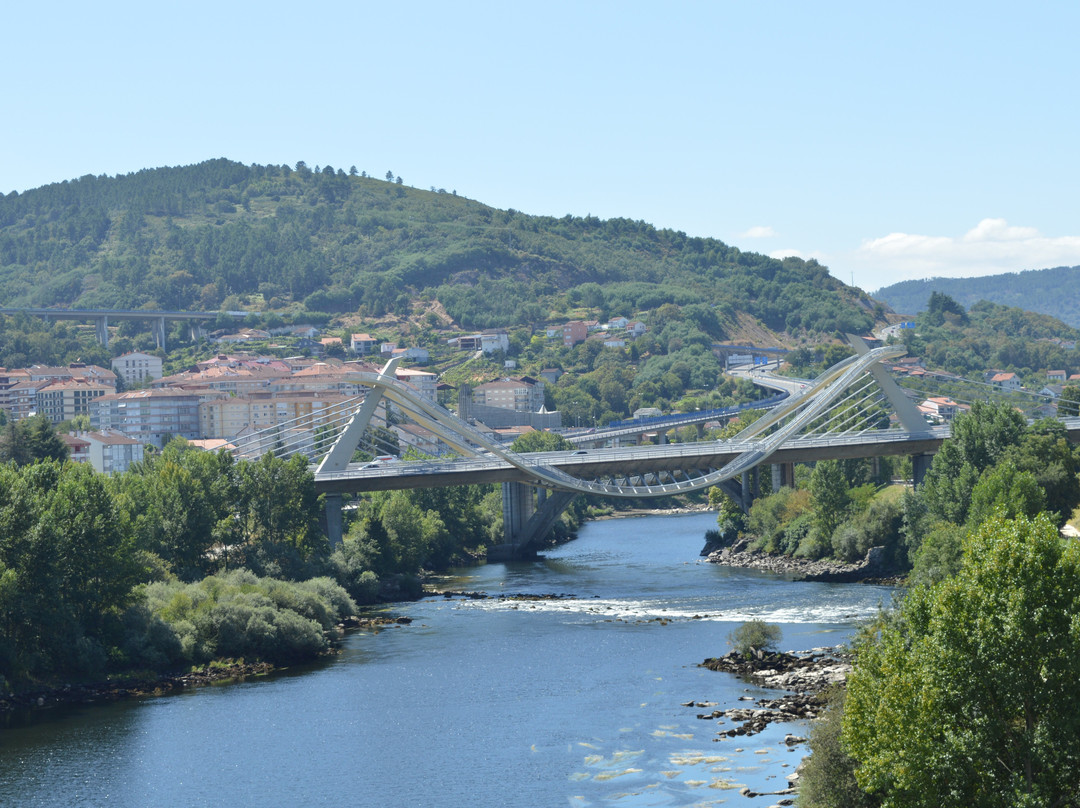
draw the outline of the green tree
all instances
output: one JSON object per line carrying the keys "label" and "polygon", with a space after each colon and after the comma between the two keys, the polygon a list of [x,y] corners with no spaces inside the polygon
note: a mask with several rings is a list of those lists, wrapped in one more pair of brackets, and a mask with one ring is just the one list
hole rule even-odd
{"label": "green tree", "polygon": [[1044,510],[1047,498],[1032,472],[1018,471],[1013,465],[1002,463],[985,472],[971,493],[971,505],[968,515],[968,527],[975,528],[996,512],[1009,519],[1018,516],[1033,517]]}
{"label": "green tree", "polygon": [[960,525],[966,521],[971,501],[971,493],[983,471],[997,463],[1008,449],[1020,443],[1026,429],[1024,416],[1007,404],[993,405],[975,401],[970,412],[959,417],[954,421],[952,438],[944,444],[933,460],[923,486],[923,494],[930,512],[937,517]]}
{"label": "green tree", "polygon": [[574,445],[560,435],[545,431],[535,430],[523,434],[516,438],[510,447],[511,451],[518,453],[545,451],[567,451],[575,449]]}
{"label": "green tree", "polygon": [[1013,806],[1080,805],[1080,690],[1074,681],[1080,653],[1080,545],[1062,539],[1051,521],[1042,514],[1034,519],[989,518],[965,543],[962,566],[956,575],[929,587],[916,587],[905,599],[896,618],[859,647],[856,666],[849,679],[842,734],[845,749],[859,764],[855,772],[860,786],[890,807]]}
{"label": "green tree", "polygon": [[68,458],[69,452],[66,445],[59,436],[49,419],[42,415],[36,415],[8,423],[0,437],[0,462],[12,461],[19,465],[25,465],[43,460],[51,459],[61,461]]}
{"label": "green tree", "polygon": [[960,325],[968,324],[968,317],[963,307],[947,294],[935,290],[931,295],[927,305],[926,319],[929,324],[935,326],[941,326],[948,318]]}
{"label": "green tree", "polygon": [[1069,416],[1071,417],[1080,416],[1080,387],[1073,385],[1066,385],[1063,389],[1060,397],[1058,401],[1058,414],[1062,416]]}
{"label": "green tree", "polygon": [[848,482],[844,474],[841,462],[837,460],[826,460],[816,463],[810,478],[809,488],[814,504],[815,520],[824,537],[828,538],[845,519],[850,501]]}
{"label": "green tree", "polygon": [[826,694],[828,704],[825,711],[812,724],[808,741],[810,754],[803,764],[798,784],[798,805],[802,808],[871,808],[878,803],[860,788],[855,778],[855,761],[842,749],[841,736],[845,690],[842,686],[834,688]]}
{"label": "green tree", "polygon": [[782,637],[782,632],[779,626],[767,623],[759,619],[752,619],[743,623],[730,633],[728,639],[734,650],[744,657],[749,657],[755,650],[766,651],[775,651]]}
{"label": "green tree", "polygon": [[307,577],[313,568],[329,556],[329,545],[318,527],[319,499],[315,492],[313,476],[304,457],[296,454],[286,462],[269,453],[253,463],[244,463],[239,466],[239,497],[243,535],[247,545],[246,562],[255,569],[271,576],[298,579]]}

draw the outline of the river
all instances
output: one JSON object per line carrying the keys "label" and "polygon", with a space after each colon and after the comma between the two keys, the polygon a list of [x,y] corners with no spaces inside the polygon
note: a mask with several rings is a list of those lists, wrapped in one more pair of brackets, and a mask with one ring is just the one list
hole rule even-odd
{"label": "river", "polygon": [[699,709],[679,706],[692,700],[737,707],[739,696],[768,694],[731,676],[697,667],[704,658],[728,652],[727,634],[743,620],[754,616],[782,625],[782,649],[797,651],[844,641],[858,618],[869,616],[892,595],[886,587],[788,582],[774,575],[707,564],[697,557],[713,514],[638,517],[587,523],[577,540],[547,553],[543,560],[457,570],[438,583],[441,588],[509,594],[556,594],[572,596],[551,600],[430,598],[391,610],[412,618],[412,624],[348,636],[339,656],[305,669],[157,698],[47,711],[8,721],[0,736],[0,806],[517,806],[597,806],[772,805],[780,797],[743,798],[737,790],[779,791],[806,750],[782,745],[785,733],[806,734],[805,725],[777,724],[757,736],[717,740],[716,731],[733,725],[696,719]]}

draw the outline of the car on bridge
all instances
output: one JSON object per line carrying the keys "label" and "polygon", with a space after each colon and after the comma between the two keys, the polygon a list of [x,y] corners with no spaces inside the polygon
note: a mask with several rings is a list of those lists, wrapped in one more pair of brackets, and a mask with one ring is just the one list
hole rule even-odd
{"label": "car on bridge", "polygon": [[372,461],[362,466],[363,469],[371,468],[375,468],[392,463],[397,462],[398,458],[391,455],[376,456]]}

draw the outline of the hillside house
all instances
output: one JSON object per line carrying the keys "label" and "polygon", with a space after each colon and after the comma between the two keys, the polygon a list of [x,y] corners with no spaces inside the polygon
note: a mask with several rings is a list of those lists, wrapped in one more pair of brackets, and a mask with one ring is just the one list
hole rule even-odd
{"label": "hillside house", "polygon": [[1021,380],[1013,372],[999,372],[990,377],[990,383],[995,385],[1006,391],[1013,392],[1021,390],[1022,386]]}
{"label": "hillside house", "polygon": [[353,333],[351,337],[349,349],[354,355],[364,356],[373,353],[377,344],[377,340],[366,333]]}
{"label": "hillside house", "polygon": [[562,333],[563,343],[565,347],[570,347],[584,341],[588,334],[588,329],[586,323],[579,321],[571,321],[564,324],[562,328]]}

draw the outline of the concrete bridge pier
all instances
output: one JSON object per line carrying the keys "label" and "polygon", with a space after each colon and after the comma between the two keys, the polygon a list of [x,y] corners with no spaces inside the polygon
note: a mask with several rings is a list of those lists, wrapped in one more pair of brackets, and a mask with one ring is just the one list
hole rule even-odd
{"label": "concrete bridge pier", "polygon": [[911,457],[912,462],[913,482],[916,488],[921,485],[929,468],[933,459],[933,455],[929,454],[920,454]]}
{"label": "concrete bridge pier", "polygon": [[502,486],[504,543],[489,548],[487,556],[489,561],[506,561],[535,555],[538,543],[548,534],[563,511],[576,494],[569,491],[556,490],[550,491],[519,482],[504,482]]}
{"label": "concrete bridge pier", "polygon": [[102,315],[94,319],[95,325],[96,338],[101,346],[108,347],[108,319],[107,315]]}
{"label": "concrete bridge pier", "polygon": [[324,499],[324,506],[325,532],[329,539],[331,547],[335,548],[343,542],[343,497],[339,494],[327,494]]}
{"label": "concrete bridge pier", "polygon": [[794,463],[778,463],[770,465],[772,492],[775,493],[783,487],[794,487]]}
{"label": "concrete bridge pier", "polygon": [[164,317],[154,319],[153,330],[156,343],[158,348],[165,350],[166,346],[166,322]]}

